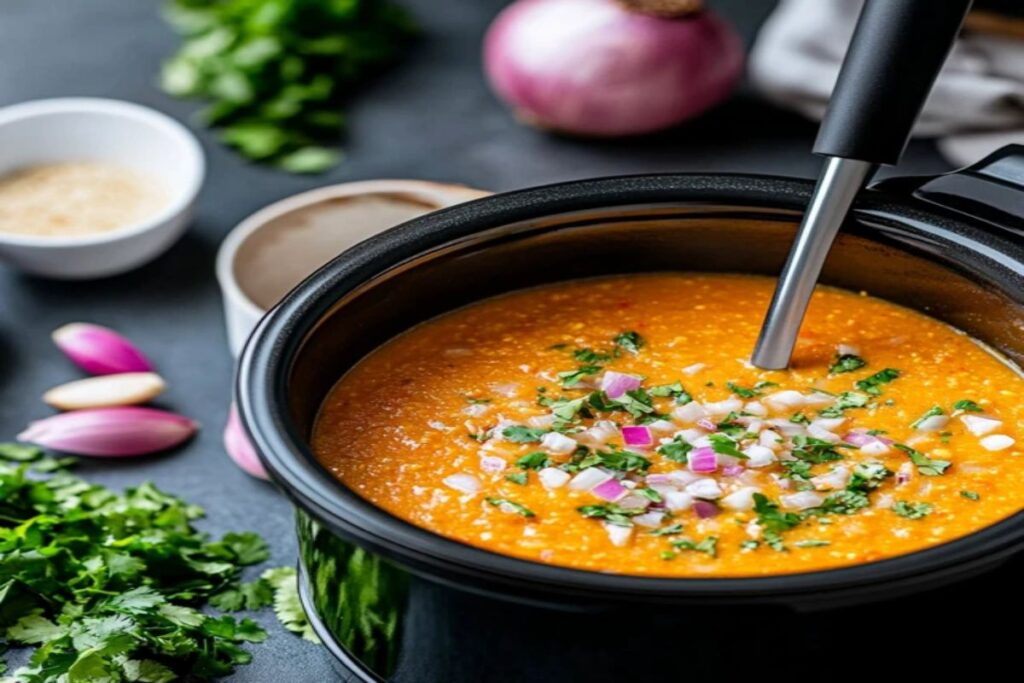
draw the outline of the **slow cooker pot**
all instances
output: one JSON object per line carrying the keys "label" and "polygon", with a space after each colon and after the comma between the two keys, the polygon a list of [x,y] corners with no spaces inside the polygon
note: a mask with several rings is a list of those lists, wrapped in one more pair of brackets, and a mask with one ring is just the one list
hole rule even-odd
{"label": "slow cooker pot", "polygon": [[[574,182],[492,196],[415,219],[348,250],[301,284],[261,321],[244,351],[237,380],[241,415],[267,468],[297,507],[301,597],[314,626],[339,663],[339,676],[352,681],[655,681],[675,673],[724,677],[763,675],[773,661],[811,669],[850,660],[841,652],[882,629],[915,653],[940,630],[956,628],[956,643],[939,658],[913,656],[915,673],[979,646],[991,652],[1013,629],[971,627],[980,603],[1020,602],[1024,512],[956,541],[892,559],[833,570],[765,577],[669,579],[606,574],[555,567],[502,556],[435,535],[381,511],[333,479],[314,459],[306,443],[320,403],[337,378],[377,345],[418,323],[484,297],[553,281],[611,274],[676,270],[778,274],[813,185],[807,181],[763,176],[682,174],[624,177]],[[828,260],[821,281],[915,308],[971,334],[1016,363],[1024,361],[1024,146],[1010,146],[967,170],[935,178],[903,178],[881,182],[863,193]]]}

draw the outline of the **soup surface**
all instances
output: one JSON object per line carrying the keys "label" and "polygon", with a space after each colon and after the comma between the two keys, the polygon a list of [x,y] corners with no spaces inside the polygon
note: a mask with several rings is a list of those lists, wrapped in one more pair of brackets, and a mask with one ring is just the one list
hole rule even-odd
{"label": "soup surface", "polygon": [[353,491],[396,516],[447,537],[507,555],[588,570],[662,576],[755,575],[796,572],[863,563],[914,551],[968,534],[1020,510],[1024,499],[1024,452],[1020,427],[1024,418],[1024,377],[965,335],[921,314],[865,295],[819,287],[806,319],[791,370],[763,372],[747,362],[775,281],[745,276],[665,274],[576,281],[492,298],[428,322],[386,343],[346,374],[327,397],[315,427],[312,446],[320,461]]}

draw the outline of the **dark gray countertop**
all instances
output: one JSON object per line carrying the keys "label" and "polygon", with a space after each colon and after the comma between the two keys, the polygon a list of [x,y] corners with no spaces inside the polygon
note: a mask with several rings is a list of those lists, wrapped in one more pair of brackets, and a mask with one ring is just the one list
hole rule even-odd
{"label": "dark gray countertop", "polygon": [[[84,320],[109,325],[132,337],[156,362],[171,386],[161,404],[200,419],[204,429],[186,448],[163,456],[132,460],[86,462],[82,474],[114,488],[150,480],[205,507],[210,517],[202,526],[213,533],[252,528],[271,542],[274,564],[293,564],[295,553],[290,506],[274,489],[243,474],[223,454],[220,435],[230,397],[232,373],[213,270],[214,254],[224,233],[253,210],[292,193],[333,182],[380,177],[407,177],[460,182],[495,191],[590,176],[657,171],[736,171],[811,176],[818,163],[809,153],[814,125],[743,95],[698,121],[662,135],[627,141],[599,142],[550,137],[519,125],[491,97],[480,72],[478,53],[483,27],[503,3],[496,0],[404,0],[417,14],[426,33],[414,56],[375,84],[353,105],[346,163],[322,177],[297,177],[250,165],[217,144],[209,132],[197,129],[210,163],[196,222],[185,238],[156,262],[131,274],[95,282],[59,283],[26,277],[0,266],[0,438],[12,437],[29,420],[49,413],[38,398],[45,389],[79,375],[49,342],[48,332],[66,322]],[[154,85],[160,62],[174,50],[177,40],[158,17],[158,3],[138,0],[6,0],[0,7],[0,105],[53,96],[107,96],[141,102],[187,122],[196,105],[167,98]],[[273,632],[270,642],[253,649],[256,658],[232,680],[308,682],[332,679],[325,652],[282,631],[267,612],[259,620]],[[749,37],[772,3],[749,0],[715,2]],[[914,172],[943,171],[945,164],[928,143],[913,143],[903,166]]]}

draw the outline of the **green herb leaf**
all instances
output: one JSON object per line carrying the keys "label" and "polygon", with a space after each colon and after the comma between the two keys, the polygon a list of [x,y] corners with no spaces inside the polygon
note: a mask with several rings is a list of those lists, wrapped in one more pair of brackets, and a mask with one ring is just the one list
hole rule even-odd
{"label": "green herb leaf", "polygon": [[905,452],[920,474],[927,476],[938,476],[944,474],[947,469],[951,466],[951,462],[937,459],[930,459],[918,451],[908,446],[901,444],[894,444],[895,447]]}
{"label": "green herb leaf", "polygon": [[534,451],[519,458],[516,462],[516,466],[522,469],[533,470],[537,470],[542,469],[551,465],[551,461],[548,455],[542,451]]}
{"label": "green herb leaf", "polygon": [[602,367],[598,365],[584,365],[575,370],[569,371],[559,372],[557,376],[561,381],[563,387],[568,388],[574,387],[587,378],[595,375],[601,371]]}
{"label": "green herb leaf", "polygon": [[833,374],[838,374],[852,372],[864,367],[867,365],[866,361],[854,354],[841,354],[836,357],[836,359],[828,371]]}
{"label": "green herb leaf", "polygon": [[725,434],[713,433],[708,436],[712,449],[719,454],[726,455],[744,460],[748,459],[748,456],[740,451],[737,442]]}
{"label": "green herb leaf", "polygon": [[641,336],[636,331],[627,331],[619,334],[613,340],[616,346],[625,351],[634,354],[638,354],[640,349],[644,346],[645,342]]}
{"label": "green herb leaf", "polygon": [[531,428],[519,425],[514,425],[503,429],[502,436],[509,441],[515,443],[528,443],[539,442],[543,436],[547,433],[548,430]]}
{"label": "green herb leaf", "polygon": [[926,420],[931,417],[940,416],[944,415],[945,411],[939,406],[935,405],[928,410],[920,417],[911,424],[911,428],[917,429]]}
{"label": "green herb leaf", "polygon": [[514,513],[527,518],[535,517],[535,513],[523,505],[517,502],[508,499],[496,497],[486,497],[485,500],[490,505],[497,507],[504,512]]}
{"label": "green herb leaf", "polygon": [[921,519],[928,515],[933,509],[932,505],[924,502],[918,503],[914,503],[903,501],[897,501],[891,508],[894,513],[905,518],[914,520]]}
{"label": "green herb leaf", "polygon": [[676,535],[682,532],[684,526],[680,523],[674,523],[674,524],[651,531],[648,535],[657,536],[669,536]]}
{"label": "green herb leaf", "polygon": [[762,392],[756,389],[751,389],[740,386],[729,380],[726,384],[727,388],[734,394],[742,398],[753,398],[761,396]]}
{"label": "green herb leaf", "polygon": [[677,405],[684,405],[692,402],[693,398],[683,387],[679,381],[671,384],[652,387],[649,391],[651,396],[660,397],[672,397]]}
{"label": "green herb leaf", "polygon": [[828,441],[802,435],[796,435],[792,439],[794,446],[791,452],[794,457],[816,464],[844,459],[843,455],[836,449],[850,447],[849,444],[838,443],[834,444]]}
{"label": "green herb leaf", "polygon": [[670,442],[659,446],[656,450],[657,453],[668,459],[678,463],[685,464],[688,462],[688,454],[693,448],[691,444],[684,442],[681,438],[677,437]]}
{"label": "green herb leaf", "polygon": [[718,538],[715,536],[709,536],[698,542],[695,542],[689,539],[677,539],[671,541],[671,545],[678,550],[689,550],[704,553],[712,557],[717,557],[717,546]]}
{"label": "green herb leaf", "polygon": [[793,545],[798,548],[808,548],[825,547],[830,545],[829,541],[813,539],[808,539],[795,542]]}
{"label": "green herb leaf", "polygon": [[870,376],[855,383],[857,388],[870,395],[877,396],[881,394],[881,386],[891,382],[900,376],[899,370],[891,368],[886,368]]}
{"label": "green herb leaf", "polygon": [[504,478],[505,480],[518,485],[526,485],[528,481],[528,472],[517,472],[506,474]]}
{"label": "green herb leaf", "polygon": [[969,490],[960,490],[960,496],[967,499],[974,501],[979,501],[981,497],[977,492]]}
{"label": "green herb leaf", "polygon": [[596,504],[577,507],[577,511],[584,517],[602,519],[610,524],[627,527],[633,526],[631,517],[641,514],[644,511],[640,509],[626,509],[614,504]]}
{"label": "green herb leaf", "polygon": [[983,408],[973,400],[964,399],[956,401],[953,405],[954,411],[971,412],[983,412]]}

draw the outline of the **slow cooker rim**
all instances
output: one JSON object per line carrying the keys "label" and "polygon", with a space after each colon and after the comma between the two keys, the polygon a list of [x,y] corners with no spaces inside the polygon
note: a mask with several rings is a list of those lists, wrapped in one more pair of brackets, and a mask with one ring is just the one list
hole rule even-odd
{"label": "slow cooker rim", "polygon": [[[1012,552],[1024,542],[1024,511],[947,544],[857,566],[769,576],[703,578],[671,578],[602,573],[537,563],[480,549],[412,525],[369,503],[312,464],[313,457],[288,421],[284,391],[292,360],[305,336],[339,297],[411,257],[481,231],[524,220],[585,209],[646,204],[732,204],[753,210],[800,210],[809,198],[813,183],[800,179],[744,174],[665,174],[628,176],[568,182],[495,195],[429,214],[391,229],[344,252],[298,286],[262,320],[244,349],[237,380],[240,413],[267,467],[297,505],[337,533],[351,537],[405,566],[505,583],[519,583],[548,591],[618,596],[763,598],[806,595],[912,578]],[[937,224],[971,236],[1013,259],[1018,277],[1024,275],[1024,254],[1003,236],[966,225],[962,219],[937,213],[885,193],[869,194],[858,203],[858,211],[875,219],[886,216],[916,223],[919,231]]]}

